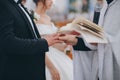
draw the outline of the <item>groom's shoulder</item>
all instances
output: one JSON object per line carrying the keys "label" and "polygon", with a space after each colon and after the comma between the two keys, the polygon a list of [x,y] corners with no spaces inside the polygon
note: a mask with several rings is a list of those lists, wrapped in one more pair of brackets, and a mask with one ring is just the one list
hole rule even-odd
{"label": "groom's shoulder", "polygon": [[9,7],[7,6],[11,4],[11,1],[9,0],[0,0],[0,8],[1,8]]}
{"label": "groom's shoulder", "polygon": [[0,3],[1,5],[6,3],[8,0],[0,0]]}
{"label": "groom's shoulder", "polygon": [[10,10],[6,7],[9,7],[5,4],[4,0],[0,0],[0,25],[5,22],[9,21],[13,19],[13,15],[12,17]]}
{"label": "groom's shoulder", "polygon": [[0,10],[2,10],[6,8],[9,3],[8,4],[6,0],[4,1],[5,0],[0,0]]}
{"label": "groom's shoulder", "polygon": [[0,0],[0,13],[9,14],[10,12],[9,8],[9,4],[10,4],[8,0]]}

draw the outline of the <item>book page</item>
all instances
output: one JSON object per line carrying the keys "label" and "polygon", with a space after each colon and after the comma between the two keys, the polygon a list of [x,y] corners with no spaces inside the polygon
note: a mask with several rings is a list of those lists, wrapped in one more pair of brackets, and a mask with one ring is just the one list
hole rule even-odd
{"label": "book page", "polygon": [[84,27],[79,25],[73,24],[71,25],[75,27],[73,28],[77,28],[75,29],[79,31],[77,32],[82,31],[87,32],[97,36],[102,38],[103,36],[102,37],[103,33],[102,35],[103,31],[99,31],[95,30],[94,31]]}
{"label": "book page", "polygon": [[104,35],[102,38],[94,35],[90,33],[83,31],[81,31],[81,35],[86,42],[89,43],[108,43],[107,39]]}
{"label": "book page", "polygon": [[82,17],[77,17],[79,18],[74,19],[72,23],[72,24],[76,24],[84,27],[85,28],[92,30],[101,31],[103,30],[101,27],[94,23]]}

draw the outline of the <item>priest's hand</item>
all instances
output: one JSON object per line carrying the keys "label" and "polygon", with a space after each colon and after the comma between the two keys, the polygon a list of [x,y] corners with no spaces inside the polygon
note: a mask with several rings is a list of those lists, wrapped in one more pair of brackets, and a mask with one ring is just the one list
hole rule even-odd
{"label": "priest's hand", "polygon": [[51,35],[47,35],[43,37],[43,38],[47,40],[49,46],[51,46],[55,44],[56,43],[62,43],[64,41],[59,40],[59,36],[61,35],[57,34],[49,34]]}
{"label": "priest's hand", "polygon": [[99,44],[97,43],[89,43],[92,45],[97,46]]}
{"label": "priest's hand", "polygon": [[71,45],[76,45],[78,41],[78,38],[77,40],[76,35],[75,35],[65,34],[67,35],[63,35],[59,37],[59,40],[61,40],[65,42],[66,44]]}

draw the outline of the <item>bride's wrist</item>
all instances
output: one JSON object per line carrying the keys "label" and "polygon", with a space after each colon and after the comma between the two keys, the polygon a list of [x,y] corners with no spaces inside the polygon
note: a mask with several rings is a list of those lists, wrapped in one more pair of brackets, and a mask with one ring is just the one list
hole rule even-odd
{"label": "bride's wrist", "polygon": [[78,40],[77,36],[76,38],[75,36],[74,39],[72,43],[73,47],[74,46],[77,44]]}

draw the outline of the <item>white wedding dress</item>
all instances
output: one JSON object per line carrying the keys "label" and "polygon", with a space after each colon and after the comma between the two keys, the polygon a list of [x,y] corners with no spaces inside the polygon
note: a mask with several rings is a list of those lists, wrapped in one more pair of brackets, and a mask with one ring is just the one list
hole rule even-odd
{"label": "white wedding dress", "polygon": [[[73,63],[71,59],[64,53],[57,49],[51,46],[50,48],[49,46],[49,52],[46,53],[46,54],[52,62],[54,65],[58,70],[60,74],[60,78],[62,78],[59,80],[73,80]],[[42,35],[45,35],[55,33],[57,31],[57,27],[54,26],[54,24],[49,25],[43,24],[36,24],[39,32],[41,36]],[[48,68],[46,66],[46,80],[52,80],[51,75]]]}

